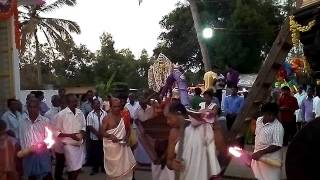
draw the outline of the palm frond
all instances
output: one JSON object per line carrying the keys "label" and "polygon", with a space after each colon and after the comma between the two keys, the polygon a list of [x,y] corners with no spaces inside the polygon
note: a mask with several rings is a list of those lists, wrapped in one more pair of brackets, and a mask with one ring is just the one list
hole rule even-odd
{"label": "palm frond", "polygon": [[45,20],[41,22],[43,23],[41,24],[44,24],[48,27],[50,27],[49,31],[55,32],[54,35],[55,37],[59,37],[60,38],[56,40],[62,39],[63,40],[69,39],[72,39],[72,37],[68,30],[65,29],[65,28],[58,24],[53,21],[49,20]]}
{"label": "palm frond", "polygon": [[73,33],[80,34],[81,32],[80,26],[76,23],[76,22],[64,19],[54,18],[41,18],[41,20],[49,24],[54,27],[59,26],[63,28],[67,31],[71,33]]}
{"label": "palm frond", "polygon": [[34,34],[32,34],[36,31],[37,27],[37,26],[39,22],[37,19],[30,19],[32,20],[27,21],[22,24],[21,31],[21,52],[24,52],[26,45],[29,41],[30,43],[32,39]]}
{"label": "palm frond", "polygon": [[63,42],[64,40],[64,39],[60,33],[56,28],[54,28],[50,25],[46,23],[42,22],[41,25],[45,30],[47,33],[48,31],[48,37],[49,35],[51,39],[57,44],[60,42]]}
{"label": "palm frond", "polygon": [[47,41],[50,46],[55,46],[56,45],[54,40],[52,38],[52,36],[51,38],[47,31],[46,32],[42,26],[40,26],[40,28],[45,37]]}
{"label": "palm frond", "polygon": [[62,7],[63,6],[67,5],[68,6],[72,6],[76,5],[76,0],[58,0],[48,5],[41,7],[41,10],[39,11],[44,12],[51,12]]}

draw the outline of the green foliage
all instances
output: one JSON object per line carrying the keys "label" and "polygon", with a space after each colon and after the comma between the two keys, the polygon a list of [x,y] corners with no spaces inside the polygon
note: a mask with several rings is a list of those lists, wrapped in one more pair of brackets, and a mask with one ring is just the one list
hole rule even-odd
{"label": "green foliage", "polygon": [[[257,72],[262,62],[269,50],[279,30],[284,18],[284,14],[283,6],[278,4],[273,0],[248,0],[218,1],[204,0],[197,3],[201,19],[200,27],[212,26],[225,29],[221,30],[216,30],[213,38],[206,41],[209,51],[210,60],[212,65],[219,68],[220,70],[224,70],[226,64],[231,64],[238,70],[243,73]],[[160,42],[153,52],[156,54],[162,52],[173,61],[184,65],[192,69],[202,66],[200,49],[198,43],[189,6],[182,4],[178,4],[175,10],[163,17],[159,24],[166,30],[160,34],[159,38]]]}
{"label": "green foliage", "polygon": [[[37,72],[37,88],[43,86],[42,79],[43,79],[42,74],[42,64],[44,63],[41,56],[43,55],[41,48],[41,44],[44,44],[56,50],[62,49],[66,44],[74,41],[70,33],[75,33],[79,34],[81,31],[79,25],[75,22],[69,20],[56,18],[50,18],[42,16],[46,13],[54,11],[64,6],[73,6],[76,4],[76,0],[57,0],[49,4],[40,5],[34,6],[33,5],[27,6],[22,6],[19,10],[19,18],[21,25],[21,43],[20,56],[24,57],[26,52],[28,56],[33,55],[37,66],[36,70]],[[44,41],[41,41],[40,36],[41,33],[44,38]],[[33,54],[27,53],[31,51],[36,52]]]}
{"label": "green foliage", "polygon": [[195,67],[199,67],[201,63],[201,53],[199,49],[200,48],[198,43],[197,38],[195,31],[193,27],[193,22],[191,14],[189,7],[181,4],[176,7],[177,8],[167,15],[163,17],[163,18],[160,22],[161,27],[166,30],[160,34],[159,39],[160,41],[158,45],[154,50],[155,57],[159,55],[161,52],[166,55],[169,59],[175,63],[177,62],[186,66],[189,68]]}
{"label": "green foliage", "polygon": [[[92,53],[86,46],[81,44],[78,46],[71,41],[66,42],[58,49],[52,47],[47,44],[40,44],[39,49],[39,56],[41,59],[42,72],[43,76],[43,82],[46,84],[53,84],[57,86],[96,86],[99,94],[104,96],[112,92],[112,89],[114,82],[123,82],[129,85],[130,88],[143,88],[147,87],[147,73],[149,66],[149,57],[146,50],[142,50],[141,55],[137,60],[129,49],[122,49],[118,51],[114,47],[114,42],[111,34],[103,33],[100,38],[101,48],[96,53]],[[34,78],[36,75],[34,74],[36,67],[34,63],[34,53],[31,51],[27,51],[22,57],[21,66],[21,72],[33,73],[30,77]],[[32,89],[37,87],[30,78],[26,76],[22,76],[22,87],[26,89]],[[29,46],[35,46],[33,43]]]}
{"label": "green foliage", "polygon": [[107,82],[103,83],[104,82],[100,82],[100,83],[96,85],[96,89],[100,96],[105,97],[111,93],[112,93],[112,87],[114,80],[115,77],[117,72],[114,72]]}

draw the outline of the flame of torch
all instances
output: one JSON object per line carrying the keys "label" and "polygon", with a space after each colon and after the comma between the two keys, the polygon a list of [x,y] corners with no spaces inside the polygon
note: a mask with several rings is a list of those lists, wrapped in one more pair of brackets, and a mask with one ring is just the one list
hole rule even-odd
{"label": "flame of torch", "polygon": [[[240,158],[244,163],[250,167],[252,157],[252,153],[251,153],[247,151],[243,150],[240,148],[236,146],[232,147],[229,147],[228,152],[235,157]],[[266,157],[262,157],[258,160],[272,166],[277,167],[281,167],[282,165],[282,164],[281,160],[273,159]]]}
{"label": "flame of torch", "polygon": [[53,146],[55,142],[53,138],[53,134],[51,130],[47,127],[45,127],[46,133],[47,133],[47,137],[44,139],[44,143],[46,144],[48,149],[49,149]]}
{"label": "flame of torch", "polygon": [[241,148],[237,147],[229,147],[229,153],[234,156],[237,157],[241,157],[242,153],[241,152]]}

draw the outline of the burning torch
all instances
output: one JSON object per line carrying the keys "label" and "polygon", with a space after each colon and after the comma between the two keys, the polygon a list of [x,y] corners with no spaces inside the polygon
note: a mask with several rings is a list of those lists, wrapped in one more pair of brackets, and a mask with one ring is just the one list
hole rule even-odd
{"label": "burning torch", "polygon": [[[229,147],[229,153],[235,157],[237,158],[241,158],[241,160],[243,160],[246,165],[250,166],[251,164],[252,157],[252,153],[248,151],[246,151],[238,147],[234,146],[235,147]],[[265,157],[261,157],[258,161],[260,161],[271,166],[277,167],[281,167],[281,165],[282,165],[280,160],[273,159]]]}
{"label": "burning torch", "polygon": [[22,158],[34,152],[38,152],[40,151],[46,146],[45,148],[49,149],[53,146],[55,142],[54,140],[52,131],[47,127],[45,127],[46,135],[47,133],[46,137],[42,143],[39,143],[30,147],[20,150],[17,155],[20,158]]}

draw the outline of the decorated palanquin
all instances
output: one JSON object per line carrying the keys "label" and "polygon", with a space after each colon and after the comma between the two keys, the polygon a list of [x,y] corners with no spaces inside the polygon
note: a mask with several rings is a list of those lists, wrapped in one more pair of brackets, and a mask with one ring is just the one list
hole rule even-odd
{"label": "decorated palanquin", "polygon": [[150,67],[148,71],[148,82],[149,88],[150,88],[156,92],[159,92],[166,82],[166,80],[171,73],[173,68],[173,64],[166,56],[161,53],[160,53],[157,59]]}

